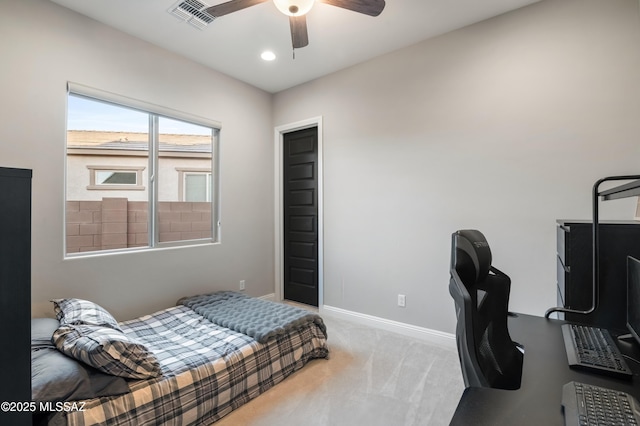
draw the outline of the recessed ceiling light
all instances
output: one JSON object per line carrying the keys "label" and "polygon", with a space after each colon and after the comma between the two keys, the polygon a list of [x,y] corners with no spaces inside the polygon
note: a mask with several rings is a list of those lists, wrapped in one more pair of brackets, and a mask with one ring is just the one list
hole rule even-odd
{"label": "recessed ceiling light", "polygon": [[276,59],[276,56],[274,52],[270,51],[265,51],[261,53],[261,58],[266,61],[272,61]]}

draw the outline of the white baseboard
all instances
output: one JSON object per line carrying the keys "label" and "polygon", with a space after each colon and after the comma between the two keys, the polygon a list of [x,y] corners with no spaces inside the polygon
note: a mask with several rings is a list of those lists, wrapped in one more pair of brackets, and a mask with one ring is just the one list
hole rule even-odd
{"label": "white baseboard", "polygon": [[259,299],[261,299],[271,301],[276,301],[275,298],[275,293],[270,293],[272,294],[263,295],[265,296],[260,296]]}
{"label": "white baseboard", "polygon": [[456,349],[456,340],[455,335],[395,321],[369,315],[346,310],[340,308],[324,305],[320,307],[320,314],[329,317],[346,320],[400,334],[453,349]]}

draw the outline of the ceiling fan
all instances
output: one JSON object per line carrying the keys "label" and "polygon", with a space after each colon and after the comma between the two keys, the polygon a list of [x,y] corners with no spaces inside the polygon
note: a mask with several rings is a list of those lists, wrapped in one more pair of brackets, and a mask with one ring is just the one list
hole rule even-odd
{"label": "ceiling fan", "polygon": [[[306,15],[311,9],[316,0],[273,0],[277,8],[283,13],[289,17],[293,48],[301,48],[308,45],[308,35],[307,30]],[[385,6],[385,0],[317,0],[317,1],[353,11],[371,16],[378,16],[383,10]],[[204,12],[216,18],[256,5],[269,1],[270,0],[231,0],[226,2],[206,8]]]}

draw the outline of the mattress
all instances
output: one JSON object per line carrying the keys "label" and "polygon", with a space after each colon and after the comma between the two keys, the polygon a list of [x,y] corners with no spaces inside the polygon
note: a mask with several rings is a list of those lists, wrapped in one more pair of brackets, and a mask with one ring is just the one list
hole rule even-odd
{"label": "mattress", "polygon": [[289,331],[262,343],[249,336],[217,325],[185,306],[177,306],[119,324],[125,333],[145,344],[158,358],[162,373],[158,378],[129,381],[130,392],[118,396],[94,398],[76,406],[82,409],[57,412],[49,421],[50,425],[84,426],[95,425],[182,425],[209,425],[283,380],[312,359],[329,357],[325,334],[315,322]]}

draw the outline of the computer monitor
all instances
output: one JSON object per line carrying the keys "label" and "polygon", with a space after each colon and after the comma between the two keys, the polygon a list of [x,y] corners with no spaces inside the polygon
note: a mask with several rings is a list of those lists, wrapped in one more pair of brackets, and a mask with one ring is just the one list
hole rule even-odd
{"label": "computer monitor", "polygon": [[630,256],[627,256],[627,304],[626,308],[627,318],[627,327],[630,333],[636,341],[640,344],[640,260]]}

